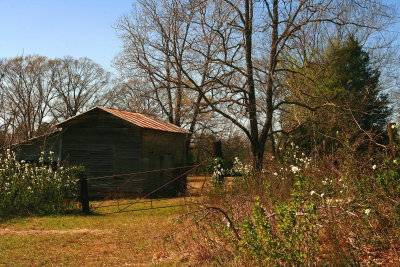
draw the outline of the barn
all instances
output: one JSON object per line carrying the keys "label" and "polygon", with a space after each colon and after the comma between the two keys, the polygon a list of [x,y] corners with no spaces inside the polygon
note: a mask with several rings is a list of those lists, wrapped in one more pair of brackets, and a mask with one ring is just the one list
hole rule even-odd
{"label": "barn", "polygon": [[[68,119],[56,125],[58,129],[50,134],[28,140],[18,145],[17,152],[18,157],[27,161],[37,161],[42,151],[53,151],[53,160],[66,164],[84,166],[88,179],[89,193],[94,196],[114,190],[117,186],[119,191],[127,193],[145,194],[159,187],[169,181],[177,173],[167,169],[186,166],[186,150],[185,141],[190,132],[174,125],[148,115],[124,111],[98,106],[88,111]],[[162,169],[166,171],[153,171]]]}

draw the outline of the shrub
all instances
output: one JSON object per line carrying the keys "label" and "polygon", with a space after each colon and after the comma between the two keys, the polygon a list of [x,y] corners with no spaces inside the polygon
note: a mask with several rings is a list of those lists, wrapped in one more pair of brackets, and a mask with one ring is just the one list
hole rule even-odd
{"label": "shrub", "polygon": [[7,150],[6,154],[0,157],[0,218],[5,218],[13,216],[20,216],[36,214],[41,215],[65,212],[72,208],[73,203],[78,195],[79,175],[83,173],[83,167],[73,167],[52,166],[44,163],[45,155],[52,159],[52,152],[48,155],[42,154],[38,163],[28,163],[24,161],[18,161],[14,153]]}
{"label": "shrub", "polygon": [[243,252],[250,255],[257,263],[264,265],[307,265],[316,261],[318,249],[318,224],[317,208],[315,204],[304,197],[304,185],[305,179],[299,174],[293,190],[291,200],[286,203],[274,203],[272,212],[268,212],[263,206],[259,197],[256,198],[251,215],[246,217],[244,221],[239,228],[242,233],[242,239],[238,247]]}

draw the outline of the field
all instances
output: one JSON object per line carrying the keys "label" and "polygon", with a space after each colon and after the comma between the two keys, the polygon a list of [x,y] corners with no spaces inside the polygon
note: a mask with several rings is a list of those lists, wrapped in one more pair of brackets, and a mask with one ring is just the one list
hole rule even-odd
{"label": "field", "polygon": [[[81,264],[87,266],[108,266],[175,265],[185,257],[174,252],[173,242],[168,242],[168,236],[178,231],[179,224],[176,220],[180,214],[187,212],[192,206],[171,207],[131,212],[109,213],[115,211],[116,207],[103,208],[93,215],[74,214],[62,216],[35,217],[14,219],[0,224],[0,266],[34,266],[49,265],[68,266]],[[184,204],[189,199],[177,198],[153,201],[153,207],[171,206]],[[134,204],[130,209],[145,209],[150,207],[150,203]],[[192,186],[197,187],[202,186],[201,179],[193,179]],[[115,201],[108,201],[102,205],[115,204]],[[93,206],[99,204],[92,202]]]}

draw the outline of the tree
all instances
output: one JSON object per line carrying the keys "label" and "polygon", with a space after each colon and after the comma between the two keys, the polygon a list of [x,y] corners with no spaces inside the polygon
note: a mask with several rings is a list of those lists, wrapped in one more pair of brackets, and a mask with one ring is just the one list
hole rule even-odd
{"label": "tree", "polygon": [[[250,141],[253,155],[255,168],[261,168],[267,139],[283,129],[274,129],[276,119],[283,105],[296,105],[311,109],[302,103],[285,100],[282,96],[282,80],[283,74],[292,71],[284,68],[288,61],[294,64],[301,65],[305,59],[303,55],[304,51],[315,49],[318,45],[314,36],[335,31],[338,28],[363,28],[369,31],[378,29],[384,26],[387,21],[387,7],[381,5],[379,1],[369,1],[367,6],[364,1],[327,1],[323,0],[307,1],[283,1],[277,0],[269,1],[265,0],[259,3],[250,0],[240,1],[223,0],[214,2],[219,3],[217,11],[225,19],[222,23],[214,24],[206,18],[202,23],[207,30],[216,33],[212,43],[220,48],[220,53],[212,53],[209,60],[211,69],[223,70],[212,77],[214,83],[212,88],[207,90],[200,86],[196,87],[201,93],[207,104],[217,113],[229,120],[243,131]],[[187,79],[196,84],[182,67],[182,71]],[[371,7],[374,7],[375,12],[371,12]]]}
{"label": "tree", "polygon": [[[197,79],[205,81],[209,73],[208,63],[204,56],[195,58],[191,51],[198,37],[193,29],[197,27],[194,23],[193,17],[200,6],[196,1],[172,0],[170,1],[142,0],[137,2],[136,8],[132,12],[130,16],[123,16],[118,22],[116,27],[123,42],[123,49],[116,59],[115,64],[120,73],[120,91],[127,95],[139,96],[138,101],[151,104],[151,109],[147,104],[145,110],[167,118],[170,123],[187,128],[193,134],[199,121],[207,108],[203,103],[201,94],[193,88],[190,81],[184,78],[182,68],[187,72],[195,75]],[[137,103],[133,107],[137,111],[145,108]],[[188,135],[187,148],[191,141],[192,135]]]}
{"label": "tree", "polygon": [[53,77],[54,81],[53,86],[57,97],[51,106],[51,112],[55,120],[60,121],[58,120],[66,119],[86,110],[102,102],[106,93],[106,89],[110,82],[110,73],[106,72],[100,65],[87,58],[75,59],[71,57],[64,57],[66,58],[52,60],[48,63],[55,65],[55,72]]}
{"label": "tree", "polygon": [[2,75],[0,82],[0,87],[3,105],[2,115],[3,125],[6,131],[10,131],[12,142],[28,139],[34,136],[37,129],[41,128],[48,117],[50,110],[50,102],[55,98],[54,87],[54,81],[53,79],[55,71],[54,65],[49,63],[47,57],[37,56],[26,56],[0,60],[0,67]]}
{"label": "tree", "polygon": [[337,146],[340,140],[344,138],[351,143],[364,141],[366,133],[369,137],[383,132],[386,125],[387,119],[390,114],[388,96],[382,92],[382,88],[379,83],[380,71],[371,66],[369,54],[363,50],[360,43],[352,35],[343,41],[332,41],[320,60],[308,63],[306,67],[295,71],[304,75],[300,77],[288,74],[286,83],[290,92],[285,101],[291,102],[295,101],[314,108],[311,110],[300,107],[288,107],[287,115],[282,118],[285,128],[293,128],[293,124],[300,125],[291,138],[296,144],[309,151],[313,150],[316,152],[330,150]]}
{"label": "tree", "polygon": [[[157,86],[152,88],[164,88],[168,94],[171,83],[177,88],[183,88],[196,91],[203,102],[218,116],[228,120],[242,131],[250,141],[255,169],[261,169],[267,140],[275,134],[284,131],[275,126],[283,105],[307,106],[301,103],[285,101],[282,81],[285,73],[292,70],[284,68],[289,62],[299,65],[303,64],[308,51],[318,48],[317,37],[340,30],[356,30],[366,36],[381,29],[390,22],[389,9],[378,0],[341,0],[265,0],[261,1],[245,0],[219,0],[201,1],[165,0],[158,5],[150,1],[140,1],[144,8],[139,17],[142,22],[127,20],[123,32],[132,39],[124,43],[129,47],[137,47],[130,50],[134,65],[126,65],[128,70],[140,69],[151,75]],[[182,6],[179,12],[164,7]],[[152,20],[151,26],[142,25]],[[169,116],[172,111],[164,109]],[[176,79],[171,77],[172,69]],[[128,55],[124,49],[122,56]],[[144,46],[150,50],[144,51]]]}
{"label": "tree", "polygon": [[7,59],[0,59],[0,103],[2,107],[0,114],[0,129],[4,145],[8,145],[31,138],[38,135],[45,134],[51,130],[53,122],[68,118],[93,106],[102,99],[104,90],[108,84],[110,74],[105,72],[103,68],[89,59],[83,58],[76,60],[70,57],[52,60],[42,56],[30,55]]}

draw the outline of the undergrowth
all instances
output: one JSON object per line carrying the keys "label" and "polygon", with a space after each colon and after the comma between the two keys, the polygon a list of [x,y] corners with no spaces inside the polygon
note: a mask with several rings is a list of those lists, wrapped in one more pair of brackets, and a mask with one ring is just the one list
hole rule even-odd
{"label": "undergrowth", "polygon": [[[259,172],[250,172],[251,167],[244,165],[237,160],[232,170],[225,170],[226,174],[236,174],[222,184],[215,185],[209,192],[205,207],[217,207],[226,214],[208,209],[193,214],[189,230],[182,233],[185,245],[179,247],[190,256],[189,262],[209,265],[218,264],[242,266],[266,266],[287,265],[292,266],[321,265],[393,264],[399,261],[400,227],[400,159],[388,158],[384,155],[378,155],[341,153],[313,159],[294,150],[279,159],[272,159],[266,163],[266,168]],[[183,241],[177,241],[181,246]]]}

